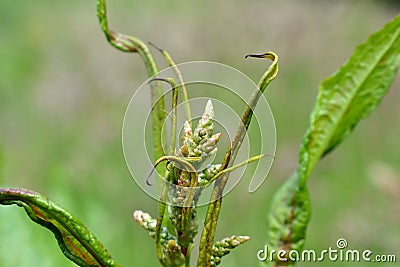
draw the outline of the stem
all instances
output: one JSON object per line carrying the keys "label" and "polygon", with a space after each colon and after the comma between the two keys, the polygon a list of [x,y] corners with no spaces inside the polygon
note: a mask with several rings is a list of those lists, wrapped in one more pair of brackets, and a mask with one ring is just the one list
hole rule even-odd
{"label": "stem", "polygon": [[[264,54],[250,54],[245,57],[263,58],[267,58],[273,61],[273,62],[261,78],[258,84],[258,89],[256,89],[251,97],[245,110],[242,116],[242,121],[231,143],[231,146],[227,153],[221,171],[232,166],[246,133],[251,121],[254,109],[259,99],[269,84],[276,76],[278,72],[278,56],[272,52],[268,52]],[[217,182],[216,180],[211,198],[212,202],[209,204],[204,224],[204,228],[202,234],[200,242],[198,264],[199,267],[209,267],[211,259],[212,247],[222,202],[222,194],[230,173],[225,173]]]}
{"label": "stem", "polygon": [[256,161],[263,157],[270,156],[274,157],[273,156],[268,154],[262,154],[250,158],[238,164],[228,168],[224,169],[218,173],[210,179],[209,183],[211,183],[216,180],[221,176],[225,174],[229,173],[243,166],[247,165],[252,162]]}
{"label": "stem", "polygon": [[188,248],[187,254],[186,256],[185,267],[190,267],[190,258],[193,247],[193,244],[190,244]]}
{"label": "stem", "polygon": [[[98,0],[97,5],[97,14],[101,28],[110,44],[116,48],[124,52],[138,52],[144,63],[148,77],[154,76],[159,72],[154,57],[145,43],[139,39],[119,33],[113,31],[108,28],[107,12],[105,0]],[[153,106],[152,109],[153,134],[154,150],[154,157],[157,159],[165,155],[162,148],[162,127],[165,120],[165,115],[162,111],[164,108],[163,92],[161,84],[159,82],[151,84],[151,98]]]}
{"label": "stem", "polygon": [[187,91],[183,77],[179,69],[168,52],[158,47],[154,44],[150,42],[149,44],[159,51],[162,55],[169,66],[173,68],[175,74],[178,79],[179,85],[181,87],[181,91],[183,100],[183,104],[184,104],[187,121],[189,122],[190,126],[192,126],[191,119],[192,119],[191,114]]}
{"label": "stem", "polygon": [[176,82],[171,78],[154,78],[149,81],[149,83],[150,83],[154,81],[162,81],[167,83],[171,85],[172,91],[172,100],[171,121],[172,125],[171,134],[171,141],[170,145],[169,154],[171,156],[175,154],[176,139],[177,127],[177,122],[176,109],[178,101],[178,96]]}
{"label": "stem", "polygon": [[156,252],[158,259],[162,266],[166,266],[165,261],[163,255],[160,239],[161,239],[161,230],[165,212],[166,210],[166,205],[164,202],[167,196],[168,188],[168,187],[165,182],[163,182],[161,192],[162,190],[158,207],[158,212],[157,223],[155,232]]}
{"label": "stem", "polygon": [[[144,63],[148,77],[153,77],[159,72],[154,57],[145,43],[139,39],[119,33],[114,32],[108,28],[107,12],[105,0],[97,0],[97,14],[101,28],[109,43],[116,48],[124,52],[138,52]],[[163,137],[162,128],[165,120],[163,90],[160,82],[151,83],[152,120],[153,147],[154,149],[154,158],[158,159],[164,156],[162,145]],[[165,210],[165,205],[161,200],[159,207],[159,214],[156,235],[155,237],[156,241],[157,253],[158,259],[163,266],[165,266],[162,253],[159,242],[160,240],[160,233],[162,220]],[[161,173],[163,170],[163,166],[159,166],[157,169],[157,173]],[[161,198],[164,198],[164,186],[162,186],[162,193]]]}

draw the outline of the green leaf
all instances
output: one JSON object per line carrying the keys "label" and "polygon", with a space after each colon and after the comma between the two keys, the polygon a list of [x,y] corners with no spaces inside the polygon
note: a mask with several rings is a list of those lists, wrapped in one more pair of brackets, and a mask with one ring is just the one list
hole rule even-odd
{"label": "green leaf", "polygon": [[59,246],[66,257],[78,265],[85,267],[92,267],[96,266],[105,267],[121,267],[114,260],[108,252],[92,233],[76,218],[70,213],[38,193],[24,189],[6,188],[0,188],[0,205],[10,205],[15,204],[24,208],[28,216],[36,223],[52,231],[56,238]]}
{"label": "green leaf", "polygon": [[[308,191],[306,187],[299,187],[299,178],[296,172],[295,174],[282,185],[275,194],[271,205],[271,209],[268,218],[268,234],[266,244],[270,252],[273,248],[275,251],[284,250],[288,252],[291,250],[301,251],[305,241],[307,227],[311,214],[311,208]],[[271,262],[269,258],[266,259],[267,266],[280,266],[281,263],[286,266],[291,261],[281,262],[276,256]]]}
{"label": "green leaf", "polygon": [[[267,245],[269,249],[297,250],[301,251],[304,244],[307,227],[311,214],[311,207],[306,182],[313,169],[320,158],[331,151],[349,135],[360,120],[366,118],[379,104],[391,85],[397,72],[400,62],[400,17],[396,17],[393,21],[389,22],[382,30],[370,36],[367,42],[357,47],[349,61],[334,74],[322,82],[320,86],[317,102],[311,115],[311,122],[302,144],[299,157],[299,165],[294,175],[283,184],[274,197],[268,219],[268,236]],[[267,261],[269,266],[293,265],[293,262],[282,262],[275,258],[271,261]]]}
{"label": "green leaf", "polygon": [[332,76],[323,81],[320,87],[317,102],[312,113],[310,125],[303,142],[300,154],[300,163],[306,172],[302,180],[306,180],[320,158],[331,151],[349,135],[360,120],[365,118],[375,109],[389,89],[396,75],[400,62],[400,15],[378,32],[370,36],[367,42],[357,47],[349,61],[344,65]]}

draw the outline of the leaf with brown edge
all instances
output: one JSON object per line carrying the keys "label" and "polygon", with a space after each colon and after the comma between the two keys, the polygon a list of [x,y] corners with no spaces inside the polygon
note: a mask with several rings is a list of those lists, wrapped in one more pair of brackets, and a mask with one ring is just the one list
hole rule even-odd
{"label": "leaf with brown edge", "polygon": [[97,239],[75,216],[40,194],[36,192],[24,189],[8,188],[0,188],[0,205],[10,205],[15,204],[24,208],[31,220],[53,232],[61,250],[68,259],[80,266],[87,267],[122,267],[111,256],[101,243]]}
{"label": "leaf with brown edge", "polygon": [[289,252],[293,250],[301,252],[305,242],[307,228],[311,215],[311,205],[307,188],[299,186],[299,178],[296,172],[278,189],[274,196],[271,205],[271,209],[268,215],[267,241],[266,241],[269,251],[273,250],[278,251],[282,250],[286,252],[285,261],[280,260],[275,254],[273,260],[269,259],[265,262],[267,266],[292,266],[296,263],[287,258]]}

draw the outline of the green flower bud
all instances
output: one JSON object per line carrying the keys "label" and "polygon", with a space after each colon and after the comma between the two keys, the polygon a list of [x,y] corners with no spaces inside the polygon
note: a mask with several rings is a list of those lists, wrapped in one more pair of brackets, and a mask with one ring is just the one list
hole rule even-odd
{"label": "green flower bud", "polygon": [[221,260],[222,257],[230,253],[231,250],[244,243],[251,239],[247,236],[231,236],[226,238],[225,238],[215,243],[212,248],[211,265],[212,266],[214,267],[220,264]]}
{"label": "green flower bud", "polygon": [[204,139],[212,137],[211,136],[213,131],[213,127],[214,113],[213,106],[211,100],[208,100],[205,110],[195,129],[193,136],[193,140],[198,144]]}
{"label": "green flower bud", "polygon": [[175,240],[171,239],[172,240],[168,240],[167,244],[163,247],[165,259],[168,266],[175,267],[179,267],[183,265],[185,261],[185,257],[181,251],[181,247]]}
{"label": "green flower bud", "polygon": [[192,130],[190,125],[188,121],[185,121],[183,128],[182,137],[181,135],[181,140],[184,144],[185,140],[193,138],[192,137]]}
{"label": "green flower bud", "polygon": [[216,149],[216,146],[222,134],[221,133],[217,133],[210,137],[210,138],[202,140],[200,143],[201,147],[201,149],[205,154],[209,154],[210,153],[215,149]]}

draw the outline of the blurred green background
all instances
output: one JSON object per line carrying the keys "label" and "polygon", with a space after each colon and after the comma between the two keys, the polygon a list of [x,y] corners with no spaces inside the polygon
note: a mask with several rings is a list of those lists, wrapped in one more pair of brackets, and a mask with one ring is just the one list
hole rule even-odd
{"label": "blurred green background", "polygon": [[[98,26],[96,15],[96,1],[26,1],[0,0],[0,7],[0,165],[0,186],[26,187],[41,192],[78,216],[99,238],[123,266],[157,266],[153,240],[133,221],[132,212],[139,208],[156,215],[157,203],[140,190],[131,177],[124,162],[121,143],[121,127],[126,106],[134,91],[146,78],[143,66],[137,55],[121,53],[108,45]],[[306,1],[286,0],[210,1],[121,0],[108,2],[111,28],[155,43],[169,51],[177,62],[197,60],[213,60],[230,65],[244,72],[257,82],[265,67],[266,61],[244,59],[244,54],[272,50],[280,55],[280,75],[266,94],[277,122],[277,158],[269,176],[262,188],[252,195],[247,194],[247,182],[242,183],[225,198],[216,238],[234,234],[249,234],[253,239],[223,259],[221,266],[258,266],[256,252],[262,248],[266,237],[265,224],[271,197],[281,183],[289,176],[296,166],[298,149],[321,80],[336,70],[351,54],[356,45],[396,15],[400,9],[395,1]],[[353,135],[319,165],[309,181],[313,212],[305,248],[321,250],[335,245],[337,238],[346,238],[351,248],[370,249],[375,253],[395,254],[400,262],[400,149],[399,134],[400,94],[398,80],[381,105],[368,120],[361,123]],[[0,266],[75,266],[62,256],[51,233],[28,220],[23,210],[15,207],[0,207]],[[298,264],[298,266],[332,266],[332,262]],[[364,264],[336,262],[333,266],[357,266]],[[380,266],[398,266],[394,263]]]}

